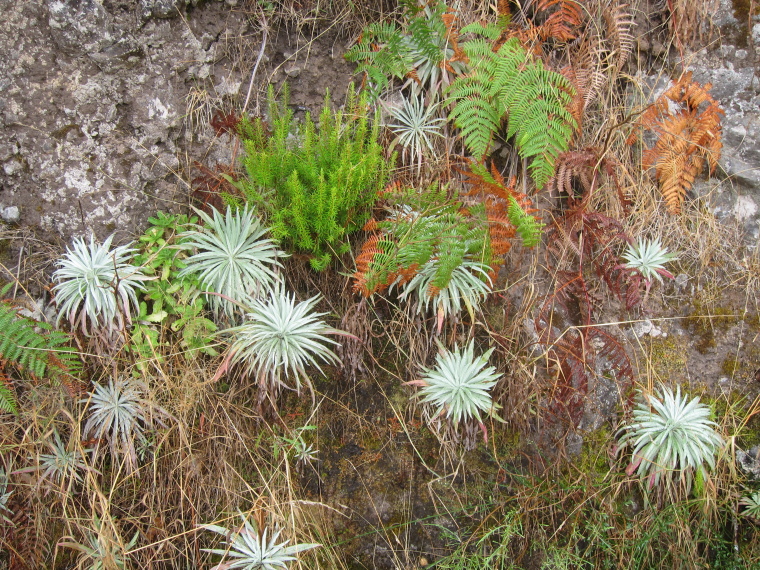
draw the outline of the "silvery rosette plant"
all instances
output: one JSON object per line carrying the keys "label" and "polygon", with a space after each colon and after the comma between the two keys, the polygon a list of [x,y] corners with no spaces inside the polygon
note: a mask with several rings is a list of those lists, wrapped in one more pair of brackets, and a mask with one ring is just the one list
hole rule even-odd
{"label": "silvery rosette plant", "polygon": [[327,336],[331,334],[348,334],[331,327],[319,318],[325,314],[312,312],[320,297],[314,297],[302,302],[296,302],[295,296],[278,289],[269,298],[254,300],[243,324],[222,332],[231,334],[233,339],[230,350],[229,363],[242,365],[249,375],[258,379],[262,398],[267,392],[275,396],[283,386],[289,388],[287,381],[292,378],[295,384],[295,390],[300,391],[302,380],[311,388],[305,369],[311,365],[321,372],[319,361],[330,364],[338,362],[338,358],[329,346],[338,344]]}
{"label": "silvery rosette plant", "polygon": [[89,465],[85,455],[92,450],[87,449],[83,451],[77,448],[69,449],[62,441],[57,429],[53,429],[52,440],[44,440],[50,452],[40,454],[37,460],[32,458],[36,465],[18,470],[13,473],[19,473],[40,472],[39,484],[49,483],[48,491],[55,485],[65,486],[82,481],[81,472],[100,473]]}
{"label": "silvery rosette plant", "polygon": [[471,314],[488,295],[491,290],[491,280],[488,274],[490,268],[485,264],[469,260],[462,261],[451,273],[450,279],[446,286],[436,291],[432,286],[436,278],[438,261],[434,259],[424,264],[412,278],[401,286],[402,292],[398,299],[403,300],[415,295],[418,300],[417,308],[418,312],[427,311],[432,305],[438,317],[439,330],[445,317],[458,314],[465,305]]}
{"label": "silvery rosette plant", "polygon": [[465,348],[455,347],[454,351],[443,349],[438,353],[435,367],[423,370],[422,378],[407,383],[421,387],[420,395],[423,403],[429,404],[435,409],[433,417],[444,417],[455,428],[460,424],[477,422],[486,434],[481,414],[495,417],[495,406],[490,393],[500,377],[493,366],[487,366],[493,348],[478,356],[474,356],[474,341],[470,342]]}
{"label": "silvery rosette plant", "polygon": [[59,267],[52,276],[56,284],[53,289],[58,309],[58,322],[66,315],[73,328],[80,328],[87,337],[102,332],[111,338],[113,333],[123,330],[130,322],[138,303],[136,291],[145,289],[141,282],[147,279],[141,268],[130,263],[133,250],[128,244],[111,249],[112,235],[99,245],[91,235],[89,245],[81,238],[75,239],[72,248],[68,248],[63,258],[55,264]]}
{"label": "silvery rosette plant", "polygon": [[13,526],[13,522],[7,515],[13,516],[13,512],[8,506],[10,498],[14,491],[8,491],[9,478],[4,467],[0,467],[0,519],[5,522]]}
{"label": "silvery rosette plant", "polygon": [[289,563],[296,560],[295,554],[321,546],[315,543],[301,543],[288,546],[289,540],[280,541],[281,529],[271,531],[267,527],[259,531],[255,521],[251,521],[241,513],[242,526],[237,529],[228,529],[218,525],[208,524],[201,527],[225,537],[224,548],[202,550],[223,556],[223,562],[215,566],[212,570],[242,569],[247,570],[277,570],[288,569]]}
{"label": "silvery rosette plant", "polygon": [[432,153],[434,149],[431,137],[435,136],[442,137],[441,128],[441,123],[445,123],[444,119],[437,117],[438,103],[425,104],[422,96],[412,96],[408,99],[404,97],[400,106],[388,106],[387,110],[396,122],[387,125],[396,136],[391,146],[399,144],[403,147],[402,158],[406,160],[407,150],[412,162],[416,159],[417,163],[417,171],[421,170],[423,156],[426,150]]}
{"label": "silvery rosette plant", "polygon": [[629,244],[621,258],[626,261],[621,267],[634,270],[644,279],[645,289],[645,298],[647,297],[654,278],[662,283],[663,276],[673,280],[673,275],[664,268],[665,263],[678,259],[677,253],[668,253],[667,248],[662,246],[659,239],[649,240],[640,237],[636,243]]}
{"label": "silvery rosette plant", "polygon": [[90,570],[125,570],[128,566],[128,551],[136,544],[140,534],[138,530],[129,542],[123,545],[119,538],[115,536],[113,520],[102,519],[97,515],[93,515],[93,529],[86,532],[84,542],[80,543],[73,540],[61,541],[58,545],[76,550],[81,553],[79,563],[82,568],[86,567]]}
{"label": "silvery rosette plant", "polygon": [[240,304],[246,305],[279,283],[280,279],[277,270],[281,265],[278,259],[287,255],[279,250],[273,240],[265,237],[269,231],[248,208],[233,211],[229,206],[224,214],[214,208],[212,217],[199,210],[195,210],[204,225],[195,225],[192,231],[184,232],[179,236],[184,247],[196,252],[184,261],[185,267],[179,273],[180,278],[189,275],[198,276],[204,291],[219,295],[208,295],[209,306],[218,317],[221,313],[234,322]]}
{"label": "silvery rosette plant", "polygon": [[84,426],[83,433],[86,437],[107,441],[113,457],[124,456],[127,472],[135,471],[138,462],[135,443],[141,443],[145,440],[144,429],[153,424],[154,415],[166,414],[146,399],[144,384],[132,378],[109,379],[106,385],[96,384],[93,391],[87,398],[80,401],[89,405],[89,417]]}
{"label": "silvery rosette plant", "polygon": [[714,470],[716,453],[723,445],[723,440],[716,430],[717,424],[711,420],[711,410],[696,397],[690,401],[682,395],[679,386],[675,394],[668,388],[662,387],[659,395],[642,395],[633,412],[632,420],[621,430],[620,449],[631,447],[632,459],[626,471],[629,475],[636,473],[647,480],[649,488],[659,485],[680,482],[689,490],[695,473],[706,476],[706,469]]}

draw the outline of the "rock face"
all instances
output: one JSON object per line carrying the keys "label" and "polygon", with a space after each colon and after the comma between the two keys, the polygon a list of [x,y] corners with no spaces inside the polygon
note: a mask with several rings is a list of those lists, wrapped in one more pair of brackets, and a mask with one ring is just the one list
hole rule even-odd
{"label": "rock face", "polygon": [[[0,210],[3,221],[34,227],[41,239],[69,241],[74,236],[94,233],[102,239],[117,230],[117,243],[143,229],[148,216],[189,202],[190,167],[195,159],[211,166],[218,162],[229,162],[233,151],[226,137],[216,143],[208,123],[213,111],[240,107],[247,93],[249,74],[260,48],[261,32],[243,9],[232,10],[233,0],[0,0]],[[328,86],[335,106],[341,103],[354,67],[343,60],[343,48],[331,35],[314,39],[276,34],[268,40],[254,95],[270,80],[279,86],[286,78],[290,83],[295,110],[319,110]],[[254,96],[248,109],[263,111],[260,96]]]}
{"label": "rock face", "polygon": [[188,190],[181,177],[180,147],[185,147],[189,94],[195,86],[200,93],[224,77],[225,85],[241,83],[216,63],[223,57],[221,46],[227,27],[245,24],[245,16],[232,13],[223,3],[211,2],[195,17],[173,18],[187,3],[181,0],[0,0],[0,112],[0,209],[8,213],[4,219],[39,228],[43,237],[66,239],[93,231],[102,238],[114,231],[133,233],[157,210],[187,202]]}
{"label": "rock face", "polygon": [[[760,236],[760,80],[757,76],[757,56],[760,46],[760,24],[756,24],[757,17],[738,11],[739,4],[726,0],[721,0],[720,7],[713,19],[716,43],[687,57],[687,69],[693,70],[694,81],[712,84],[711,95],[719,101],[725,113],[723,121],[723,149],[719,169],[714,180],[696,185],[695,190],[698,195],[708,194],[715,213],[719,218],[735,218],[744,225],[748,243],[755,244]],[[754,24],[750,30],[750,20]]]}

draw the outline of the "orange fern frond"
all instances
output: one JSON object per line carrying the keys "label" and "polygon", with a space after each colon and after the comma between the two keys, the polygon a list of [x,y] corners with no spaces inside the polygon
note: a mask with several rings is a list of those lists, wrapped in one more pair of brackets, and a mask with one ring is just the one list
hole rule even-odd
{"label": "orange fern frond", "polygon": [[696,177],[707,163],[710,174],[716,169],[722,148],[722,136],[721,117],[724,113],[715,99],[709,94],[710,84],[701,85],[692,80],[692,72],[687,72],[674,82],[640,118],[639,126],[650,130],[657,134],[658,138],[654,145],[642,153],[642,166],[646,169],[653,168],[667,207],[674,214],[679,213],[688,191],[692,186]]}
{"label": "orange fern frond", "polygon": [[374,284],[371,288],[368,283],[367,275],[369,271],[369,267],[377,255],[383,253],[382,249],[377,245],[381,237],[377,232],[369,236],[362,246],[360,251],[355,260],[356,267],[356,271],[353,276],[353,291],[361,293],[364,297],[368,297],[380,288],[380,284]]}
{"label": "orange fern frond", "polygon": [[658,160],[655,166],[656,175],[660,183],[660,188],[667,206],[672,213],[679,214],[687,192],[693,184],[697,175],[701,169],[703,161],[700,157],[674,153],[670,153]]}
{"label": "orange fern frond", "polygon": [[459,37],[459,32],[455,24],[457,18],[455,14],[450,12],[446,12],[441,16],[447,31],[447,38],[453,51],[453,56],[448,60],[444,62],[445,66],[450,67],[450,63],[456,61],[461,61],[467,63],[468,59],[458,43]]}
{"label": "orange fern frond", "polygon": [[436,296],[440,293],[441,289],[440,287],[437,287],[431,283],[428,287],[427,291],[428,295],[432,298]]}
{"label": "orange fern frond", "polygon": [[584,19],[584,13],[581,0],[539,0],[537,7],[538,12],[546,12],[555,7],[557,8],[548,17],[540,29],[541,36],[544,41],[550,38],[563,42],[572,41],[578,37],[577,29],[582,23]]}

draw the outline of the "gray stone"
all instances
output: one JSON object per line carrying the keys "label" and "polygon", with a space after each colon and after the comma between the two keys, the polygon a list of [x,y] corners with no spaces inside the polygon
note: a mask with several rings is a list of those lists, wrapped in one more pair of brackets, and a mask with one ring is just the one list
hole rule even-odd
{"label": "gray stone", "polygon": [[[42,239],[69,241],[73,237],[94,231],[101,240],[116,229],[119,239],[133,236],[157,210],[172,208],[187,202],[188,157],[202,156],[213,140],[213,131],[196,123],[196,137],[184,137],[189,92],[194,88],[214,95],[213,104],[205,112],[207,121],[213,108],[227,107],[239,94],[242,78],[238,71],[215,67],[225,48],[223,36],[226,29],[239,29],[246,18],[243,13],[233,12],[222,2],[202,3],[193,22],[174,16],[188,4],[185,0],[169,1],[134,0],[135,10],[122,10],[118,3],[95,0],[32,0],[5,3],[0,22],[0,177],[4,205],[17,208],[18,222],[35,228]],[[225,80],[226,90],[216,95],[213,87]],[[139,20],[148,11],[148,20]]]}
{"label": "gray stone", "polygon": [[755,446],[748,451],[737,448],[736,453],[737,464],[744,473],[754,480],[760,480],[760,446]]}
{"label": "gray stone", "polygon": [[632,332],[636,338],[640,338],[644,336],[650,336],[654,338],[661,337],[665,338],[668,335],[658,327],[649,319],[641,321],[635,323],[632,328]]}
{"label": "gray stone", "polygon": [[140,0],[141,16],[144,21],[152,17],[161,18],[169,18],[178,15],[187,3],[185,0]]}
{"label": "gray stone", "polygon": [[20,219],[20,211],[18,207],[14,206],[4,207],[0,212],[0,218],[7,223],[18,223]]}

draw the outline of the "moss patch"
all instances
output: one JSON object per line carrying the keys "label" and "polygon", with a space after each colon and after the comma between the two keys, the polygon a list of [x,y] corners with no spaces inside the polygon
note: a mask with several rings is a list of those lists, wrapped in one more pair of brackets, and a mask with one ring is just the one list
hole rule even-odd
{"label": "moss patch", "polygon": [[685,373],[687,365],[688,344],[685,338],[672,335],[665,337],[649,338],[647,350],[648,362],[655,379],[660,380],[670,379],[685,380]]}

